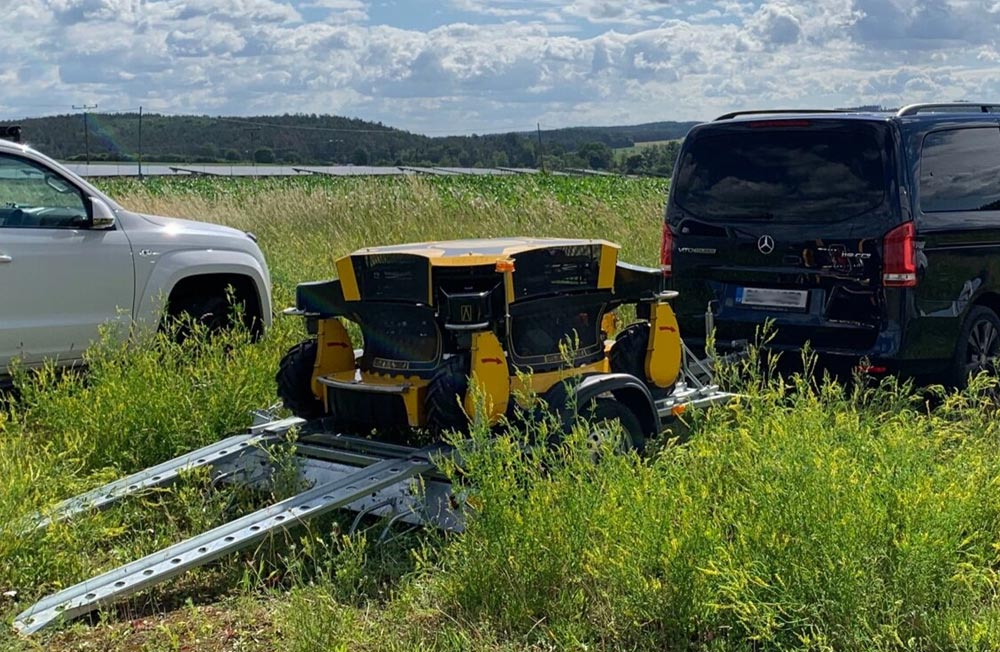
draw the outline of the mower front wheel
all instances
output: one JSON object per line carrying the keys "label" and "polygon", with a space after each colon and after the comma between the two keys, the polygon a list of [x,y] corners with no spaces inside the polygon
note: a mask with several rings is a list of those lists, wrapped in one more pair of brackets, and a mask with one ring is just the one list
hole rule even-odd
{"label": "mower front wheel", "polygon": [[427,416],[427,425],[431,430],[439,432],[451,430],[465,431],[469,422],[462,406],[468,387],[469,364],[466,357],[461,355],[453,355],[441,364],[428,385],[425,404]]}
{"label": "mower front wheel", "polygon": [[615,373],[628,373],[648,383],[645,368],[645,364],[650,332],[650,324],[646,322],[640,322],[629,326],[619,333],[609,353],[609,360],[611,371]]}
{"label": "mower front wheel", "polygon": [[283,403],[295,416],[306,419],[322,418],[326,412],[324,404],[312,392],[312,378],[317,352],[317,343],[314,338],[299,343],[290,349],[281,360],[276,374],[277,392]]}

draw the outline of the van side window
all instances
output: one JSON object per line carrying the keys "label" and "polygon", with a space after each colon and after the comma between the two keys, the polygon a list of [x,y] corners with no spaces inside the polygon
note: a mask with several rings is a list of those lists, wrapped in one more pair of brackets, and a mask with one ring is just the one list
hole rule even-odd
{"label": "van side window", "polygon": [[995,127],[936,131],[928,134],[924,140],[921,157],[919,194],[921,210],[926,213],[958,211],[975,211],[1000,210],[1000,129]]}

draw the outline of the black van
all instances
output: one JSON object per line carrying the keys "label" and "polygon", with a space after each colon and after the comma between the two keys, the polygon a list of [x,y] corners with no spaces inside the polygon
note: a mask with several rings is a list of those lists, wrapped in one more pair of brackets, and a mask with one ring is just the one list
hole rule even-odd
{"label": "black van", "polygon": [[773,318],[777,331],[771,347],[795,350],[808,342],[825,360],[855,365],[864,358],[869,371],[933,377],[957,384],[998,354],[1000,338],[1000,104],[913,104],[896,112],[762,111],[732,113],[694,128],[685,139],[674,172],[666,207],[661,264],[669,286],[681,292],[675,307],[685,339],[703,337],[706,305],[713,307],[718,341],[754,338],[757,327]]}

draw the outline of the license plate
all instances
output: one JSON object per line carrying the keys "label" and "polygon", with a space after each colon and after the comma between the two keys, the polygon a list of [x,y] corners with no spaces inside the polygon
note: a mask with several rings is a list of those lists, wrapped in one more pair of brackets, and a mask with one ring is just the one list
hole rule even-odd
{"label": "license plate", "polygon": [[736,302],[740,305],[798,310],[803,310],[807,307],[808,291],[802,290],[791,290],[738,287],[736,293]]}

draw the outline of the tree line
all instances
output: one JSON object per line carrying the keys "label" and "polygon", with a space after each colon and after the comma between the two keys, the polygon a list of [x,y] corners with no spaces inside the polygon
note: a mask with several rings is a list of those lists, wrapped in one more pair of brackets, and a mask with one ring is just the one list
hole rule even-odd
{"label": "tree line", "polygon": [[[244,117],[174,116],[130,113],[61,115],[20,120],[23,140],[57,159],[75,161],[143,161],[150,162],[315,165],[379,165],[461,167],[586,168],[634,174],[669,174],[677,149],[669,144],[630,149],[637,143],[681,139],[693,123],[666,122],[632,126],[570,128],[532,132],[461,136],[430,137],[359,119],[314,114]],[[0,121],[0,125],[16,124],[11,121]]]}

